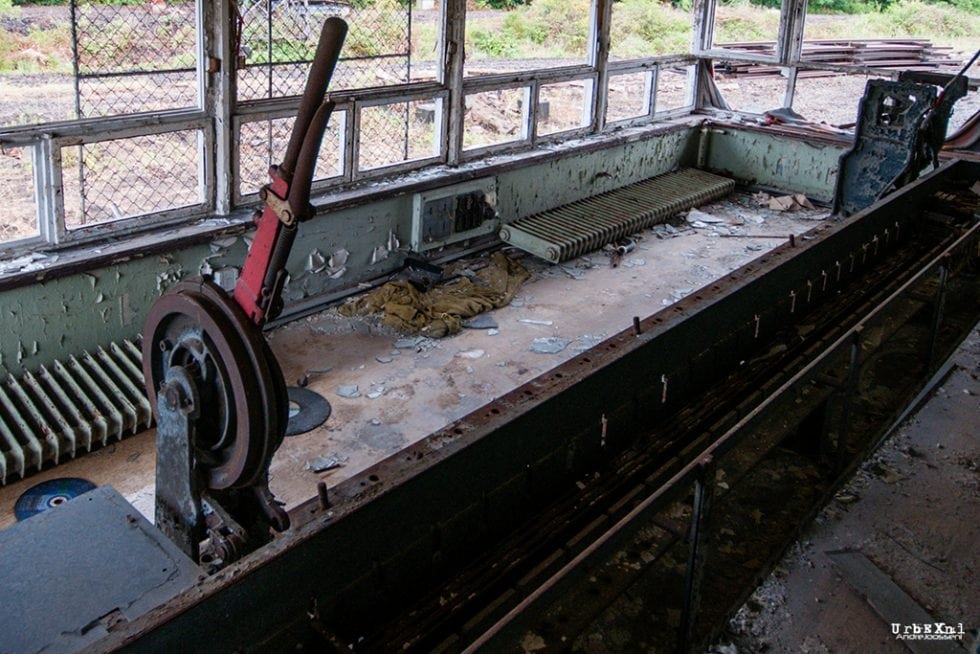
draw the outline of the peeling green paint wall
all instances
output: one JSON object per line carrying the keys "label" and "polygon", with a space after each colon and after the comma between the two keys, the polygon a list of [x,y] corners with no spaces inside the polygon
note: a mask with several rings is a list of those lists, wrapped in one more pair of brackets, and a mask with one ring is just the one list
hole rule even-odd
{"label": "peeling green paint wall", "polygon": [[705,168],[742,180],[788,192],[807,194],[810,198],[825,202],[832,201],[839,157],[846,150],[846,146],[788,137],[780,135],[738,130],[731,128],[710,127],[706,131],[706,149]]}
{"label": "peeling green paint wall", "polygon": [[573,155],[528,169],[498,175],[499,212],[505,223],[531,214],[550,209],[673,170],[682,165],[694,165],[697,154],[698,129],[691,129],[658,135],[650,140],[627,144],[597,153]]}
{"label": "peeling green paint wall", "polygon": [[[250,234],[182,248],[166,256],[143,257],[0,292],[0,369],[15,373],[139,334],[149,306],[163,290],[184,276],[212,273],[220,283],[232,286],[244,259]],[[284,294],[287,304],[340,292],[398,269],[403,257],[391,247],[397,241],[404,249],[410,241],[413,194],[403,193],[355,208],[326,212],[301,226],[287,265],[291,278]],[[699,129],[688,128],[591,152],[579,153],[497,174],[498,206],[502,220],[508,221],[606,191],[695,162]]]}

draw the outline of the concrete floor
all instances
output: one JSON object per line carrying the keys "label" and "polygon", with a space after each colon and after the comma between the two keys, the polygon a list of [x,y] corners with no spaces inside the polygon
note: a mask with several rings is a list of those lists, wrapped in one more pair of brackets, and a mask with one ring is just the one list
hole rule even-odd
{"label": "concrete floor", "polygon": [[[635,236],[636,248],[614,269],[607,254],[599,251],[555,267],[529,255],[520,259],[532,274],[511,305],[488,313],[498,324],[496,332],[469,329],[441,340],[422,339],[409,348],[394,347],[406,337],[381,326],[379,318],[344,318],[334,308],[291,323],[267,335],[290,386],[302,377],[332,404],[333,414],[326,424],[306,434],[287,438],[272,460],[270,485],[275,495],[290,508],[314,496],[318,480],[333,485],[556,366],[632,324],[632,316],[647,316],[787,241],[789,233],[799,235],[817,225],[829,213],[824,209],[778,212],[759,206],[749,193],[737,193],[726,200],[702,207],[693,224],[680,215],[669,231],[664,225]],[[18,496],[36,483],[58,477],[83,477],[99,485],[110,484],[147,516],[152,518],[155,468],[155,432],[150,430],[0,489],[0,529],[14,522],[12,507]],[[561,351],[549,355],[529,351],[535,338],[555,337],[569,342]],[[309,471],[307,463],[319,457],[336,457],[343,466],[322,472]],[[336,393],[341,387],[357,385],[359,397],[343,398]],[[482,265],[482,257],[473,257],[472,267]]]}
{"label": "concrete floor", "polygon": [[[828,552],[853,549],[863,554],[928,613],[935,622],[943,622],[968,631],[980,627],[980,475],[980,325],[954,355],[955,368],[915,415],[902,424],[861,468],[799,540],[731,622],[724,638],[708,651],[714,654],[731,654],[764,652],[822,654],[898,654],[909,651],[977,652],[978,643],[968,633],[963,640],[934,643],[906,643],[895,638],[890,625],[904,620],[889,609],[876,610],[849,586],[849,577],[835,566]],[[877,589],[887,597],[894,595],[883,583]],[[944,649],[911,649],[925,645]]]}

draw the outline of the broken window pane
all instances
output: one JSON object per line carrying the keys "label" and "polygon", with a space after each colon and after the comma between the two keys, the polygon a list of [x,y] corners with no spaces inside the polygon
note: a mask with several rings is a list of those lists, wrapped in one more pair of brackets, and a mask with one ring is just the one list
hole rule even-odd
{"label": "broken window pane", "polygon": [[622,0],[612,4],[612,14],[610,40],[610,60],[616,60],[672,54],[683,54],[689,52],[691,41],[692,19],[691,11],[657,0]]}
{"label": "broken window pane", "polygon": [[203,136],[199,130],[177,131],[61,148],[65,225],[70,229],[199,204],[205,201],[200,175],[200,140]]}
{"label": "broken window pane", "polygon": [[716,86],[731,109],[748,113],[761,114],[784,106],[787,81],[779,67],[774,66],[721,61],[715,63],[714,69]]}
{"label": "broken window pane", "polygon": [[367,170],[410,161],[440,156],[440,130],[436,129],[441,123],[441,99],[425,99],[406,102],[399,102],[360,108],[360,118],[358,148],[358,170]]}
{"label": "broken window pane", "polygon": [[591,105],[593,81],[591,78],[558,83],[542,85],[539,90],[539,98],[537,134],[544,135],[576,129],[590,125],[591,120]]}
{"label": "broken window pane", "polygon": [[[239,196],[255,193],[263,186],[269,182],[268,170],[271,165],[280,163],[285,153],[291,134],[294,117],[269,120],[261,120],[241,124],[239,136]],[[314,174],[314,181],[336,177],[343,174],[343,135],[347,115],[347,111],[335,111],[331,117],[321,145]]]}
{"label": "broken window pane", "polygon": [[746,2],[728,3],[716,3],[713,37],[713,47],[750,52],[754,54],[774,56],[780,21],[780,11],[778,3],[775,7],[765,7]]}
{"label": "broken window pane", "polygon": [[413,0],[411,4],[409,76],[411,82],[438,80],[438,68],[440,64],[438,47],[441,28],[441,15],[440,8],[444,5],[443,1],[436,4],[435,0]]}
{"label": "broken window pane", "polygon": [[4,198],[4,207],[3,218],[0,222],[0,243],[39,235],[37,216],[31,149],[24,147],[3,147],[0,151],[0,197]]}
{"label": "broken window pane", "polygon": [[862,75],[847,75],[801,70],[798,74],[793,102],[793,110],[811,122],[824,123],[837,127],[853,128],[857,115],[858,107],[868,80],[881,78]]}
{"label": "broken window pane", "polygon": [[529,89],[524,87],[467,94],[465,100],[463,150],[523,140],[526,136],[525,125],[525,100],[529,94]]}
{"label": "broken window pane", "polygon": [[68,120],[76,117],[72,67],[70,56],[71,33],[69,7],[67,3],[61,7],[42,7],[36,6],[18,7],[19,23],[27,29],[23,31],[0,25],[0,118],[0,127]]}
{"label": "broken window pane", "polygon": [[587,63],[592,0],[535,0],[535,2],[515,6],[511,9],[480,9],[466,12],[465,71],[466,76],[492,74]]}
{"label": "broken window pane", "polygon": [[650,111],[650,101],[652,94],[653,75],[651,71],[638,72],[609,76],[606,121],[608,123],[649,115]]}
{"label": "broken window pane", "polygon": [[692,66],[676,66],[674,67],[661,67],[658,72],[655,112],[660,113],[689,106],[688,101],[688,93],[689,73],[694,70]]}

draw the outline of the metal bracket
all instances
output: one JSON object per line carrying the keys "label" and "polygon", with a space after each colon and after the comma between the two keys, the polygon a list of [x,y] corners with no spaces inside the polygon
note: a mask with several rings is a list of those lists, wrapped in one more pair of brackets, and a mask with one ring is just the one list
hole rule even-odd
{"label": "metal bracket", "polygon": [[275,194],[268,185],[260,189],[259,196],[272,211],[283,225],[290,227],[296,225],[296,219],[290,208],[288,201]]}
{"label": "metal bracket", "polygon": [[200,498],[203,484],[196,470],[193,447],[196,421],[199,415],[200,401],[197,387],[191,375],[183,366],[171,366],[166,372],[157,396],[156,476],[155,523],[178,547],[194,561],[198,561],[200,544],[204,536]]}

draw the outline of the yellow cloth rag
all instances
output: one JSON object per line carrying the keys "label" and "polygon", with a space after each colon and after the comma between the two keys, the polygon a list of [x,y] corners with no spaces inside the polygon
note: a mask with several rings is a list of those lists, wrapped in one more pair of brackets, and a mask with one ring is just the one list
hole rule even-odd
{"label": "yellow cloth rag", "polygon": [[487,266],[476,272],[473,279],[462,277],[422,292],[406,281],[393,281],[352,300],[337,309],[343,315],[368,315],[380,311],[384,311],[384,324],[407,333],[416,333],[437,339],[461,331],[463,321],[485,311],[508,305],[521,285],[530,275],[521,264],[500,252],[494,252]]}

